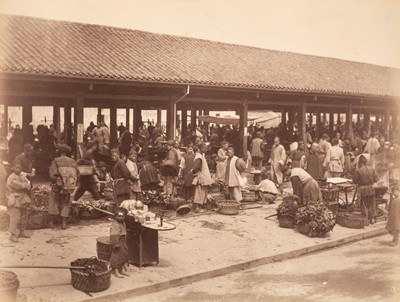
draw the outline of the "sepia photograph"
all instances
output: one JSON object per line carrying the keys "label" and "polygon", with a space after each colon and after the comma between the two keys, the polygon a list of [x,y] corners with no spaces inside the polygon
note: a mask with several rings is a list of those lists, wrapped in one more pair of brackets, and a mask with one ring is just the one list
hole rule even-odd
{"label": "sepia photograph", "polygon": [[0,0],[0,302],[400,302],[400,0]]}

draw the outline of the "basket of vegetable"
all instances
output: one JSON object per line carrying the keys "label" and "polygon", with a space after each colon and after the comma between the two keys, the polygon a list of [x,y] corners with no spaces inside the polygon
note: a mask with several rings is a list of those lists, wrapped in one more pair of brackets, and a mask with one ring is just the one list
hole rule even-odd
{"label": "basket of vegetable", "polygon": [[299,232],[310,237],[323,237],[327,233],[333,229],[335,225],[335,221],[333,213],[322,203],[317,203],[315,204],[310,204],[306,206],[299,208],[296,214],[295,223]]}
{"label": "basket of vegetable", "polygon": [[86,267],[86,269],[70,269],[71,273],[71,282],[73,287],[78,290],[85,292],[97,292],[102,291],[108,289],[110,285],[111,273],[112,269],[109,262],[93,257],[91,258],[81,258],[71,262],[71,266],[75,266]]}
{"label": "basket of vegetable", "polygon": [[283,202],[278,206],[277,211],[277,217],[279,222],[279,226],[283,228],[294,228],[295,218],[296,212],[298,208],[298,204],[297,202],[298,198],[295,196],[289,196],[283,198]]}

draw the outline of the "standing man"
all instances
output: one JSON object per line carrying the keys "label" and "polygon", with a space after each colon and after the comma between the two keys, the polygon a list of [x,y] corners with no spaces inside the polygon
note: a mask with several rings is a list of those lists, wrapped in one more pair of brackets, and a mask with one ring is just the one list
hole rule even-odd
{"label": "standing man", "polygon": [[378,139],[379,137],[379,133],[380,132],[376,131],[374,132],[374,136],[369,138],[367,141],[364,151],[364,153],[368,153],[370,156],[370,160],[369,164],[375,169],[376,155],[377,154],[380,147],[381,147]]}
{"label": "standing man", "polygon": [[246,167],[245,162],[241,159],[234,155],[234,148],[229,147],[227,151],[228,159],[227,159],[225,179],[225,184],[228,188],[230,199],[240,202],[243,200],[241,190],[240,188],[244,185],[244,181],[241,175],[244,171]]}
{"label": "standing man", "polygon": [[305,151],[305,146],[303,141],[300,141],[299,140],[297,149],[290,151],[287,162],[290,163],[291,163],[291,167],[293,168],[297,167],[304,168],[305,164],[305,160],[306,156]]}
{"label": "standing man", "polygon": [[195,156],[194,166],[192,170],[192,174],[196,175],[193,181],[193,184],[196,185],[194,199],[193,203],[194,211],[197,213],[206,211],[202,208],[207,201],[207,198],[209,187],[212,183],[212,180],[205,156],[206,150],[207,152],[207,147],[205,143],[202,143],[199,147],[198,151]]}
{"label": "standing man", "polygon": [[253,139],[251,143],[251,155],[253,163],[253,165],[256,169],[261,170],[262,166],[263,154],[263,143],[264,143],[263,139],[263,135],[261,131],[256,132],[256,138]]}
{"label": "standing man", "polygon": [[165,168],[167,165],[169,169],[162,169],[164,178],[164,192],[165,192],[167,196],[169,196],[173,195],[173,186],[172,181],[173,177],[177,175],[178,173],[179,157],[178,150],[174,148],[175,142],[172,140],[168,140],[167,145],[167,152],[166,157],[163,163]]}
{"label": "standing man", "polygon": [[269,161],[271,165],[271,175],[275,182],[279,185],[281,185],[283,181],[283,176],[282,169],[286,160],[286,152],[284,148],[280,143],[280,138],[275,136],[274,141],[274,145],[272,146],[271,155]]}
{"label": "standing man", "polygon": [[71,193],[74,191],[77,180],[77,171],[75,161],[68,156],[71,152],[71,148],[65,144],[61,144],[58,148],[60,156],[55,158],[50,165],[49,174],[52,181],[52,188],[49,201],[48,213],[50,214],[49,228],[54,228],[54,220],[55,216],[60,214],[62,218],[62,229],[67,229],[67,220],[69,215],[71,202],[70,201]]}
{"label": "standing man", "polygon": [[135,179],[129,170],[126,164],[120,157],[119,150],[117,149],[111,149],[111,159],[113,163],[113,167],[111,169],[110,174],[113,180],[114,186],[114,194],[116,197],[117,207],[119,207],[122,202],[126,200],[130,199],[131,185],[132,184],[131,180],[135,181]]}
{"label": "standing man", "polygon": [[319,158],[318,144],[316,143],[312,143],[310,151],[306,156],[305,169],[307,173],[308,173],[316,180],[323,178],[323,168]]}
{"label": "standing man", "polygon": [[343,150],[338,144],[339,142],[337,138],[333,138],[335,139],[332,139],[332,146],[328,151],[326,155],[323,167],[327,169],[326,173],[325,174],[326,178],[333,177],[340,177],[344,171],[343,166],[344,168],[344,154]]}
{"label": "standing man", "polygon": [[34,169],[33,154],[34,149],[32,145],[30,144],[25,144],[23,147],[23,153],[22,153],[15,158],[15,162],[19,163],[23,172],[27,174],[26,176],[29,177],[34,177],[36,174],[36,170]]}

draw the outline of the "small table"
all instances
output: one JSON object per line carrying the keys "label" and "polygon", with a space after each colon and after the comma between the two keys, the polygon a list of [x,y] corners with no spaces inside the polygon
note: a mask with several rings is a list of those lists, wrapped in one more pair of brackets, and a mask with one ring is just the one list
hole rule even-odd
{"label": "small table", "polygon": [[346,207],[348,211],[349,205],[352,205],[354,203],[356,195],[356,191],[355,194],[353,196],[351,203],[352,204],[349,204],[348,197],[348,191],[351,189],[355,188],[356,186],[355,184],[347,183],[341,183],[336,186],[342,191],[345,193],[345,197]]}
{"label": "small table", "polygon": [[134,220],[133,216],[127,216],[126,220],[127,232],[128,258],[130,263],[137,264],[141,267],[144,265],[154,263],[159,264],[158,231],[167,231],[175,229],[176,226],[167,222],[163,222],[163,226],[159,226],[159,221],[152,221],[142,224]]}

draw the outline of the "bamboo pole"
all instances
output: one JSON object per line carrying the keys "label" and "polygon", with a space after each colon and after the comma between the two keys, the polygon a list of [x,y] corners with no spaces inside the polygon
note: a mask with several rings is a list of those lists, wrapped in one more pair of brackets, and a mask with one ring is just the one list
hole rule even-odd
{"label": "bamboo pole", "polygon": [[14,269],[25,268],[34,268],[45,269],[85,269],[88,267],[78,266],[34,266],[16,265],[12,265],[8,266],[0,266],[1,270],[3,268],[10,268]]}

